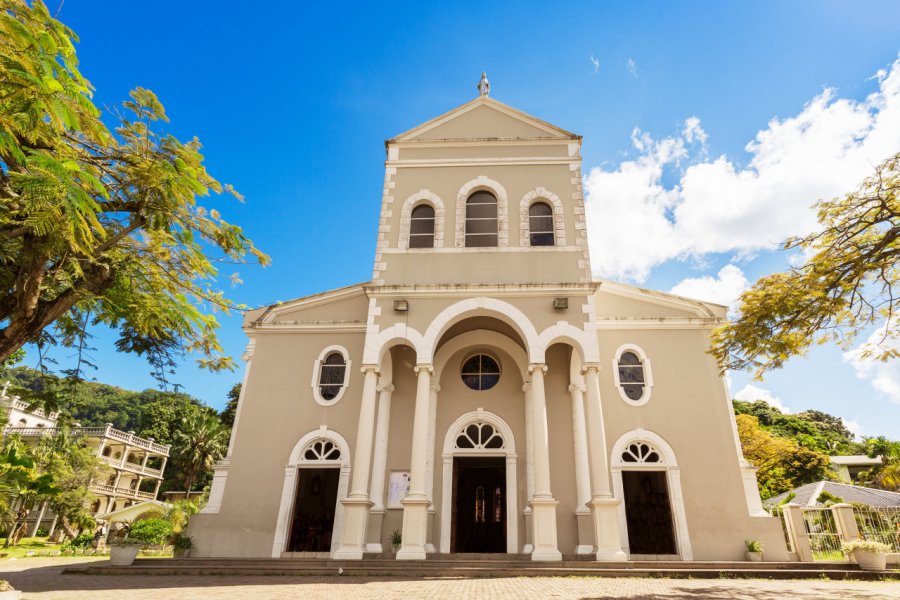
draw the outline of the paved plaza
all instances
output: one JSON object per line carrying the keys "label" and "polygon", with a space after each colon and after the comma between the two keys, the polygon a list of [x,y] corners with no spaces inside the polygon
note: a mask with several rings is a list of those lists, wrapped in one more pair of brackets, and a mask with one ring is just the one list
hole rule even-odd
{"label": "paved plaza", "polygon": [[799,599],[822,600],[875,600],[900,598],[900,582],[872,582],[809,580],[748,580],[718,579],[714,580],[625,578],[555,578],[447,579],[359,578],[349,577],[319,578],[264,576],[255,577],[199,576],[124,576],[64,575],[60,573],[66,565],[85,562],[92,559],[33,559],[0,562],[0,578],[7,579],[18,589],[25,591],[24,599],[169,600],[243,599],[364,600],[412,599],[417,600],[520,599],[589,600],[610,598],[621,599],[710,599],[751,598],[765,600]]}

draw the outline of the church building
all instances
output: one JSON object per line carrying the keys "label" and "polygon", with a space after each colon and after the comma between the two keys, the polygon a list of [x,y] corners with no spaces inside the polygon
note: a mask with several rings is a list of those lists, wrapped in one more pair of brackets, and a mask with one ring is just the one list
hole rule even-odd
{"label": "church building", "polygon": [[484,77],[477,98],[387,141],[381,209],[372,280],[245,313],[246,369],[228,456],[216,466],[208,506],[191,520],[192,556],[267,558],[328,556],[346,561],[376,554],[411,561],[448,553],[528,554],[532,560],[551,561],[578,555],[590,560],[744,560],[744,540],[761,540],[771,561],[788,559],[781,523],[762,510],[753,468],[743,459],[726,384],[708,350],[711,330],[725,320],[726,307],[591,277],[582,184],[581,137],[492,99]]}

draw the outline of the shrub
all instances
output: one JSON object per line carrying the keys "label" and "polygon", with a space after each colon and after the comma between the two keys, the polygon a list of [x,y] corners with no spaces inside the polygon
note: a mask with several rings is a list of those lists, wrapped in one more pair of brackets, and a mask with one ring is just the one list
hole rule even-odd
{"label": "shrub", "polygon": [[745,540],[745,546],[747,551],[756,553],[759,552],[763,552],[763,545],[760,541],[756,540]]}
{"label": "shrub", "polygon": [[129,538],[139,540],[148,544],[163,545],[173,535],[173,528],[171,523],[161,518],[152,518],[138,521],[131,526],[128,536]]}
{"label": "shrub", "polygon": [[94,537],[92,533],[86,532],[79,535],[75,538],[66,542],[63,547],[66,549],[76,550],[77,549],[84,549],[90,547],[93,541]]}
{"label": "shrub", "polygon": [[35,537],[47,537],[49,534],[48,528],[41,527],[37,529]]}

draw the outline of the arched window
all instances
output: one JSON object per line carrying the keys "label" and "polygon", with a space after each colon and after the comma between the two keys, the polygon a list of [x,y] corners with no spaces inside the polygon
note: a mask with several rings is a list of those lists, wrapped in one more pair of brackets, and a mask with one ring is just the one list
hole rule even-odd
{"label": "arched window", "polygon": [[427,204],[420,204],[413,209],[411,214],[410,223],[409,248],[434,248],[435,226],[435,211],[433,207]]}
{"label": "arched window", "polygon": [[343,355],[339,352],[332,352],[321,362],[319,377],[319,393],[322,399],[327,401],[334,400],[338,395],[344,385],[346,365]]}
{"label": "arched window", "polygon": [[490,389],[498,383],[500,375],[500,367],[496,360],[490,356],[483,354],[478,354],[465,361],[461,370],[461,376],[465,384],[471,389],[481,391]]}
{"label": "arched window", "polygon": [[27,422],[25,418],[19,420],[18,424],[23,427],[27,426]]}
{"label": "arched window", "polygon": [[478,191],[469,196],[466,203],[465,247],[498,247],[498,206],[496,197],[488,191]]}
{"label": "arched window", "polygon": [[308,445],[301,455],[304,462],[314,462],[335,460],[337,461],[341,460],[341,453],[340,449],[333,441],[326,439],[318,439]]}
{"label": "arched window", "polygon": [[500,432],[491,424],[484,422],[476,422],[468,425],[459,432],[456,439],[455,444],[455,449],[474,450],[479,450],[486,449],[493,450],[505,448],[505,442]]}
{"label": "arched window", "polygon": [[553,213],[552,208],[547,203],[541,202],[535,202],[529,208],[529,222],[530,246],[555,246]]}
{"label": "arched window", "polygon": [[628,344],[618,348],[614,362],[614,374],[615,384],[621,396],[627,403],[637,406],[642,405],[649,401],[650,393],[653,384],[649,360],[641,349],[636,346]]}
{"label": "arched window", "polygon": [[108,457],[111,455],[112,451],[112,449],[108,446],[106,447],[105,447],[102,453],[102,454],[104,457]]}

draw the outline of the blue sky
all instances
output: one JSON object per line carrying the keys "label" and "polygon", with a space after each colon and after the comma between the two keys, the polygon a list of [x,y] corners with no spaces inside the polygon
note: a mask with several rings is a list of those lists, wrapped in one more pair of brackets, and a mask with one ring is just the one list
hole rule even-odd
{"label": "blue sky", "polygon": [[[219,1],[138,3],[66,0],[59,17],[79,34],[82,72],[95,84],[97,104],[117,104],[137,85],[157,92],[172,119],[166,130],[182,139],[197,135],[204,144],[208,170],[246,195],[243,206],[224,197],[204,202],[238,224],[274,259],[271,268],[236,267],[244,284],[229,290],[233,298],[252,307],[368,280],[371,273],[383,174],[384,140],[473,98],[480,71],[488,71],[494,98],[585,136],[583,151],[595,274],[728,303],[749,281],[785,266],[789,257],[771,249],[777,240],[810,227],[810,203],[852,189],[870,166],[900,148],[900,67],[892,71],[900,49],[900,6],[895,2],[670,2],[588,3],[498,2],[329,4],[302,2],[253,4]],[[753,385],[794,411],[815,407],[851,419],[864,434],[900,435],[900,374],[894,366],[857,365],[837,347],[822,347]],[[136,390],[155,385],[140,359],[114,354],[108,333],[95,339],[96,379]],[[219,408],[241,373],[210,374],[197,370],[188,358],[174,379],[190,393]],[[222,317],[222,339],[229,354],[240,355],[245,343],[238,316]],[[748,377],[735,374],[731,389],[747,393]]]}

